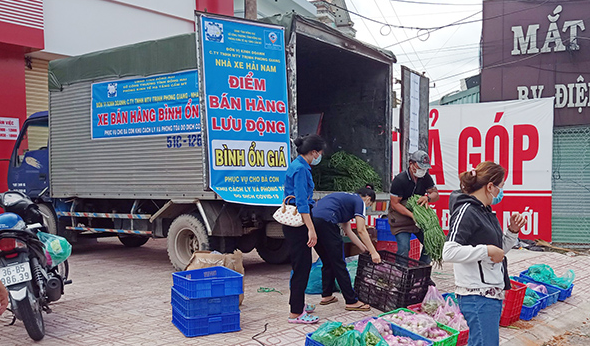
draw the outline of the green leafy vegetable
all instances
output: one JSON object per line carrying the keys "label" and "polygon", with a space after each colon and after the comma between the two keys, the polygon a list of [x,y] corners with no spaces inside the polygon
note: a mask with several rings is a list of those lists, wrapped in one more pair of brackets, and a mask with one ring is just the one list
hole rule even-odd
{"label": "green leafy vegetable", "polygon": [[430,208],[428,204],[424,206],[417,205],[417,200],[422,196],[414,195],[408,199],[406,206],[413,214],[418,227],[424,231],[424,245],[426,253],[431,257],[433,261],[438,267],[442,267],[442,253],[446,237],[443,231],[435,211]]}

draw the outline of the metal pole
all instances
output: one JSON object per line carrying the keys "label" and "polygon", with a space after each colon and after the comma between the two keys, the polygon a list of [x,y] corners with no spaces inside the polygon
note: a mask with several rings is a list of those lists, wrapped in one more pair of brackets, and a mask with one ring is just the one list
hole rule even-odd
{"label": "metal pole", "polygon": [[257,19],[257,0],[244,0],[244,4],[245,14],[244,18],[246,19],[255,20]]}

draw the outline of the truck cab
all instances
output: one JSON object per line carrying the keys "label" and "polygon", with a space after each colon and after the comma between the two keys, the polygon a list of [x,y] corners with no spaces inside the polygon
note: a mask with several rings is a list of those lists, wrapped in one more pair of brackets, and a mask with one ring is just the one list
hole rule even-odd
{"label": "truck cab", "polygon": [[11,154],[7,177],[9,189],[16,190],[24,193],[34,201],[50,202],[50,198],[48,193],[49,185],[49,161],[48,156],[49,120],[47,111],[33,113],[24,123],[18,138]]}

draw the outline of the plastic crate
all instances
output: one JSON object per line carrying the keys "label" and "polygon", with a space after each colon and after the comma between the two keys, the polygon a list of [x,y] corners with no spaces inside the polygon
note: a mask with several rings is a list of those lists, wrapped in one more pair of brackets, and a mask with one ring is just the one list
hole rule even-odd
{"label": "plastic crate", "polygon": [[[459,333],[460,332],[456,330],[438,322],[437,321],[437,326],[441,329],[449,333],[448,337],[441,340],[435,342],[433,341],[433,346],[455,346],[457,343]],[[394,314],[400,311],[406,311],[414,314],[417,312],[404,308],[398,308],[396,310],[381,314],[378,316],[380,317],[391,314]],[[398,327],[400,328],[406,330],[402,327]],[[426,339],[431,341],[433,340]],[[395,325],[394,323],[391,324]]]}
{"label": "plastic crate", "polygon": [[404,256],[400,256],[387,251],[378,251],[382,259],[382,263],[378,264],[373,263],[369,254],[365,253],[359,255],[358,267],[354,287],[360,300],[382,311],[389,311],[399,307],[403,307],[421,302],[426,294],[428,287],[428,282],[432,269],[430,265]]}
{"label": "plastic crate", "polygon": [[226,313],[240,312],[239,307],[239,295],[234,295],[221,297],[201,298],[192,299],[180,294],[173,286],[171,289],[171,306],[187,317],[196,317],[221,314]]}
{"label": "plastic crate", "polygon": [[200,317],[189,317],[185,316],[177,310],[173,308],[172,311],[172,323],[187,337],[191,337],[222,333],[232,332],[241,330],[240,325],[240,312]]}
{"label": "plastic crate", "polygon": [[541,302],[537,301],[534,305],[530,306],[523,305],[521,311],[520,316],[519,316],[521,320],[530,320],[534,317],[538,315],[538,314],[541,309]]}
{"label": "plastic crate", "polygon": [[527,275],[528,274],[528,270],[524,270],[526,271],[521,272],[519,276],[530,280],[535,283],[544,285],[548,288],[551,287],[558,290],[559,292],[558,300],[561,301],[565,301],[566,299],[567,298],[571,296],[574,286],[573,282],[566,290],[557,286],[534,280],[533,278]]}
{"label": "plastic crate", "polygon": [[[393,335],[411,338],[411,339],[416,340],[421,340],[425,342],[425,346],[429,346],[433,345],[433,341],[414,333],[399,326],[393,323],[390,323]],[[323,344],[317,341],[312,339],[313,332],[306,335],[306,339],[305,346],[324,346]],[[368,319],[376,319],[376,317],[371,317]]]}
{"label": "plastic crate", "polygon": [[238,295],[243,293],[243,275],[227,268],[219,266],[193,270],[173,273],[173,278],[174,288],[181,294],[188,298],[200,298],[219,297],[233,295]]}
{"label": "plastic crate", "polygon": [[[410,244],[409,257],[419,261],[421,254],[421,245],[419,240],[413,235],[411,236],[414,237],[410,240]],[[388,251],[393,253],[397,253],[397,241],[385,241],[379,240],[376,245],[376,251],[384,250],[382,251]]]}
{"label": "plastic crate", "polygon": [[500,320],[500,325],[505,327],[519,320],[523,304],[524,297],[526,292],[526,285],[515,281],[511,279],[512,288],[506,292],[505,298],[503,302],[503,307]]}
{"label": "plastic crate", "polygon": [[[520,277],[512,277],[513,280],[520,282],[524,284],[530,283],[541,284],[545,286],[548,292],[548,293],[542,304],[541,309],[543,309],[557,302],[560,292],[560,290],[549,285],[543,283],[539,283],[535,281],[534,280],[518,276]],[[536,292],[539,293],[541,292]]]}
{"label": "plastic crate", "polygon": [[[469,329],[464,330],[460,331],[457,339],[457,346],[463,346],[467,345],[469,336]],[[411,310],[417,313],[421,313],[422,312],[421,307],[422,303],[417,303],[419,304],[414,304],[407,307],[407,309]],[[443,296],[446,301],[446,296],[450,295],[445,293]],[[454,294],[453,297],[454,299]]]}
{"label": "plastic crate", "polygon": [[305,346],[324,346],[323,344],[319,342],[312,339],[312,337],[313,333],[308,333],[306,336]]}

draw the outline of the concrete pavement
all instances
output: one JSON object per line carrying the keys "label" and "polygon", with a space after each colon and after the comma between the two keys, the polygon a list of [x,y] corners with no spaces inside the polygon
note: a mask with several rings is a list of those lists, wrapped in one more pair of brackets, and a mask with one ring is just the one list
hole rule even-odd
{"label": "concrete pavement", "polygon": [[[61,300],[52,305],[53,313],[45,315],[46,337],[37,345],[217,345],[304,345],[305,334],[315,330],[318,326],[287,324],[289,265],[266,265],[255,252],[244,255],[245,277],[245,298],[241,310],[241,331],[186,339],[171,323],[170,288],[172,284],[171,274],[173,270],[167,258],[165,239],[153,239],[141,248],[131,249],[123,247],[117,239],[105,238],[94,244],[77,246],[70,260],[70,276],[75,283],[66,287],[66,293]],[[588,317],[590,309],[590,256],[571,257],[557,253],[514,250],[508,254],[510,274],[516,275],[533,264],[548,263],[559,274],[570,268],[575,269],[576,279],[572,297],[543,310],[530,321],[519,321],[515,325],[518,329],[500,328],[501,345],[540,345],[565,332],[579,327]],[[374,309],[370,312],[345,312],[343,299],[339,296],[339,303],[318,307],[317,313],[323,322],[329,319],[348,323],[381,313]],[[6,326],[12,317],[7,311],[0,318],[0,346],[34,344],[27,335],[22,322],[18,321],[12,326]],[[441,292],[453,291],[452,265],[446,264],[442,270],[433,270],[433,278]],[[258,293],[258,287],[268,287],[284,293],[273,292]],[[308,296],[308,303],[317,303],[320,296]]]}

